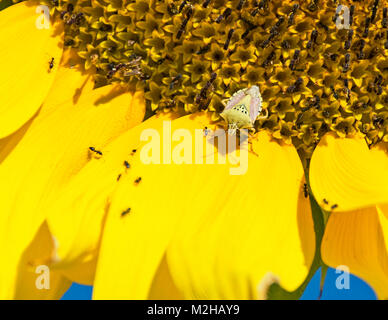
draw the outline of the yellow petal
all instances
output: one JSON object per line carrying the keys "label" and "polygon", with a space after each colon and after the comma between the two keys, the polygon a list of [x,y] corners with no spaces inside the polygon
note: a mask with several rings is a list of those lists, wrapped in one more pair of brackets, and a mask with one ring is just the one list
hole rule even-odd
{"label": "yellow petal", "polygon": [[[129,170],[124,167],[125,158],[130,161],[128,154],[133,148],[133,141],[138,141],[141,130],[157,119],[161,122],[161,117],[157,116],[122,134],[104,148],[104,154],[102,159],[93,159],[62,189],[56,200],[44,209],[47,213],[47,219],[49,227],[58,245],[56,252],[55,268],[62,270],[64,274],[74,281],[86,284],[92,282],[93,276],[85,271],[85,276],[80,277],[80,272],[71,271],[78,266],[92,264],[98,253],[100,238],[105,221],[105,214],[109,206],[109,199],[117,184],[118,176],[124,176]],[[140,97],[135,95],[133,104],[143,103]],[[170,113],[166,115],[166,119],[170,119],[174,115]],[[89,272],[94,274],[94,268],[90,267]]]}
{"label": "yellow petal", "polygon": [[166,299],[167,296],[169,300],[181,300],[185,298],[174,283],[169,269],[167,264],[166,257],[164,257],[161,263],[153,280],[150,290],[149,294],[148,299],[153,300],[161,300]]}
{"label": "yellow petal", "polygon": [[55,249],[55,245],[46,225],[48,224],[43,224],[35,237],[23,255],[18,270],[18,275],[14,299],[32,299],[36,300],[51,299],[60,299],[62,296],[71,285],[71,281],[58,272],[51,269],[46,263],[47,259],[52,255]]}
{"label": "yellow petal", "polygon": [[93,158],[98,156],[89,150],[90,145],[103,152],[104,146],[116,136],[140,122],[144,115],[144,104],[136,104],[136,108],[131,108],[132,93],[124,92],[118,87],[104,87],[94,91],[82,98],[76,106],[71,102],[65,103],[47,116],[33,123],[23,138],[16,147],[1,164],[0,169],[1,190],[0,195],[0,247],[2,251],[2,264],[0,295],[6,297],[12,294],[15,265],[20,258],[21,253],[29,243],[45,218],[45,210],[52,201],[56,201],[61,189],[87,163]]}
{"label": "yellow petal", "polygon": [[12,151],[23,137],[35,119],[38,115],[37,114],[34,116],[26,123],[19,129],[10,135],[4,138],[0,139],[0,165],[4,160]]}
{"label": "yellow petal", "polygon": [[[303,174],[302,166],[295,150],[269,141],[269,137],[264,133],[253,143],[254,152],[250,152],[248,158],[249,170],[245,175],[230,175],[230,164],[145,164],[136,156],[131,161],[131,169],[120,183],[113,197],[104,231],[94,288],[94,298],[99,299],[146,299],[158,287],[159,298],[161,285],[154,278],[160,271],[159,266],[167,250],[168,266],[175,284],[186,298],[198,297],[203,298],[225,297],[230,298],[256,298],[265,296],[267,286],[259,286],[272,273],[278,277],[281,285],[290,290],[296,289],[304,280],[311,263],[313,252],[304,253],[303,249],[310,250],[302,243],[305,239],[304,228],[312,227],[311,214],[304,226],[299,230],[298,202]],[[172,132],[178,129],[188,129],[194,138],[194,130],[199,129],[199,140],[208,145],[203,136],[204,127],[213,128],[206,116],[193,115],[172,121]],[[201,159],[205,162],[215,151],[211,145],[212,151]],[[314,244],[313,232],[307,234],[310,242]],[[215,159],[221,161],[226,159],[220,152]],[[139,184],[133,183],[137,176],[143,177]],[[196,144],[189,148],[195,156]],[[181,141],[172,145],[173,153]],[[135,140],[134,145],[141,149],[141,144]],[[151,126],[161,132],[161,126]],[[124,214],[128,208],[132,209],[128,214]]]}
{"label": "yellow petal", "polygon": [[[43,28],[39,30],[36,24],[43,16],[36,13],[37,5],[27,4],[23,2],[12,6],[0,12],[0,67],[2,79],[0,83],[0,96],[2,100],[0,107],[0,138],[7,136],[20,128],[37,112],[44,100],[53,82],[57,67],[56,63],[60,61],[62,49],[63,28],[61,24],[49,25],[49,29]],[[49,64],[54,57],[54,66],[50,71]]]}
{"label": "yellow petal", "polygon": [[315,243],[309,201],[303,197],[302,189],[303,169],[295,150],[289,146],[282,146],[270,140],[265,132],[259,134],[252,146],[258,155],[251,154],[249,158],[249,172],[245,175],[233,177],[228,175],[195,173],[195,179],[191,178],[190,185],[194,182],[194,189],[184,191],[196,194],[182,223],[177,227],[178,231],[167,251],[168,262],[175,283],[188,299],[265,299],[268,285],[275,281],[288,291],[292,291],[299,287],[305,278],[313,259]]}
{"label": "yellow petal", "polygon": [[311,160],[310,173],[310,179],[311,187],[315,197],[320,205],[330,211],[333,205],[337,211],[345,211],[358,209],[381,203],[388,203],[388,158],[385,152],[377,149],[370,151],[366,143],[363,139],[337,138],[332,134],[328,134],[322,140],[314,152]]}
{"label": "yellow petal", "polygon": [[376,291],[379,299],[388,299],[388,258],[386,248],[384,241],[388,236],[388,221],[383,214],[378,214],[376,208],[372,208],[348,212],[335,212],[331,214],[325,232],[322,243],[322,258],[325,263],[334,268],[343,265],[349,268],[349,272],[358,276],[368,282]]}
{"label": "yellow petal", "polygon": [[85,95],[94,89],[94,82],[92,78],[92,68],[85,72],[84,65],[81,59],[78,55],[75,49],[69,49],[64,50],[52,87],[45,99],[41,109],[38,115],[41,117],[49,113],[59,105],[69,100],[71,100],[75,105],[80,100],[81,95]]}

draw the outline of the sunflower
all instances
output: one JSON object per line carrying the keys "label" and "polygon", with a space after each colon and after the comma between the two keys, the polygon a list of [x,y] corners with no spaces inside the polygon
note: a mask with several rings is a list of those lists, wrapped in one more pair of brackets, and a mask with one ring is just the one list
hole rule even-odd
{"label": "sunflower", "polygon": [[[335,8],[325,3],[291,1],[281,6],[280,1],[256,3],[235,1],[194,2],[137,1],[55,1],[51,3],[50,28],[37,27],[36,1],[29,1],[14,5],[0,12],[0,61],[3,79],[0,85],[1,106],[0,111],[0,246],[1,250],[0,297],[4,299],[53,299],[61,297],[72,282],[94,285],[94,299],[298,299],[318,267],[347,265],[352,273],[369,282],[382,300],[388,298],[388,175],[386,82],[378,73],[386,73],[386,50],[372,42],[378,31],[373,26],[368,31],[363,49],[371,61],[356,61],[360,47],[355,44],[347,49],[337,44],[351,36],[328,25]],[[254,124],[255,132],[239,145],[237,153],[220,148],[221,138],[211,139],[225,124],[220,121],[221,101],[247,85],[260,85],[265,113]],[[373,4],[366,10],[357,4],[354,10],[355,33],[366,34],[363,17],[375,11]],[[36,282],[41,265],[50,269],[50,287],[42,290]],[[232,32],[225,25],[234,21],[237,29]],[[351,50],[351,54],[334,57],[341,50]],[[315,36],[314,27],[329,31]]]}

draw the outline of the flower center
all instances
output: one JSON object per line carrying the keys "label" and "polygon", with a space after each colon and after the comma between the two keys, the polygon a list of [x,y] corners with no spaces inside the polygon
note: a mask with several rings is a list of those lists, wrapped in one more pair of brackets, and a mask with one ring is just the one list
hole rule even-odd
{"label": "flower center", "polygon": [[[81,55],[90,59],[87,64],[95,67],[97,77],[107,83],[118,81],[153,93],[146,96],[150,103],[156,104],[162,91],[161,102],[166,101],[191,112],[207,108],[211,112],[220,113],[220,102],[232,96],[237,91],[257,84],[263,94],[263,107],[267,118],[259,117],[255,124],[256,130],[265,129],[310,154],[325,132],[333,131],[342,136],[359,133],[365,136],[369,144],[374,144],[382,140],[388,141],[388,95],[387,91],[388,65],[388,30],[383,1],[375,8],[376,1],[370,1],[369,5],[352,1],[349,5],[350,18],[346,19],[336,13],[337,1],[296,1],[289,3],[282,0],[261,1],[185,0],[125,0],[119,1],[61,0],[57,1],[41,0],[46,4],[54,6],[59,16],[64,20],[66,29],[65,45],[77,47]],[[171,84],[171,74],[182,75],[186,80]],[[209,80],[214,73],[218,76],[209,85]],[[166,103],[159,103],[159,109],[166,108]],[[178,101],[175,97],[187,97]]]}

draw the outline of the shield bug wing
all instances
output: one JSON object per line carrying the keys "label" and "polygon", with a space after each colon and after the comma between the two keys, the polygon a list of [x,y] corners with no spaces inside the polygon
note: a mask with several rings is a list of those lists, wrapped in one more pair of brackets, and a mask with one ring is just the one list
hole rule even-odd
{"label": "shield bug wing", "polygon": [[229,129],[233,135],[236,129],[248,128],[252,128],[255,120],[258,114],[261,110],[261,97],[259,89],[257,86],[252,86],[251,88],[238,91],[229,100],[225,109],[220,115],[227,121]]}
{"label": "shield bug wing", "polygon": [[234,106],[239,102],[245,97],[245,90],[240,90],[233,94],[232,96],[228,101],[224,110],[225,111],[232,108]]}
{"label": "shield bug wing", "polygon": [[249,109],[249,113],[251,120],[252,126],[262,109],[262,100],[259,88],[258,86],[253,86],[246,92],[251,96],[251,100]]}

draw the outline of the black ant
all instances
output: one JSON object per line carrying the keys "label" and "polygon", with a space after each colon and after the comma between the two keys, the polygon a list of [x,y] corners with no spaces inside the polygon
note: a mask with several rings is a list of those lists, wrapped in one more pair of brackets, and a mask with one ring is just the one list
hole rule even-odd
{"label": "black ant", "polygon": [[214,72],[213,72],[210,79],[201,90],[199,94],[196,96],[195,100],[196,104],[199,104],[201,101],[202,100],[207,98],[207,92],[217,77],[217,74]]}
{"label": "black ant", "polygon": [[350,29],[348,33],[348,37],[346,41],[345,42],[344,49],[346,50],[350,49],[353,36],[354,32],[353,29]]}
{"label": "black ant", "polygon": [[183,0],[185,1],[182,1],[181,5],[179,6],[178,13],[181,13],[185,6],[186,6],[187,2],[187,0]]}
{"label": "black ant", "polygon": [[221,19],[225,19],[226,20],[232,12],[231,7],[230,9],[229,7],[225,9],[222,14],[219,15],[216,20],[216,23],[219,23],[223,20]]}
{"label": "black ant", "polygon": [[54,58],[53,56],[49,62],[49,73],[54,67]]}
{"label": "black ant", "polygon": [[184,32],[187,24],[191,17],[193,13],[193,9],[191,5],[187,11],[186,16],[182,22],[182,23],[179,30],[178,31],[177,36],[176,36],[178,40],[180,39]]}
{"label": "black ant", "polygon": [[331,206],[331,210],[333,210],[337,208],[338,208],[338,204],[335,204]]}
{"label": "black ant", "polygon": [[89,147],[89,150],[101,156],[104,154],[101,152],[102,151],[97,150],[93,147]]}
{"label": "black ant", "polygon": [[143,178],[139,177],[134,181],[136,185],[140,183],[142,179]]}
{"label": "black ant", "polygon": [[372,22],[373,22],[376,16],[378,3],[379,3],[379,0],[375,0],[372,8],[371,21]]}
{"label": "black ant", "polygon": [[300,50],[296,49],[293,56],[292,60],[290,62],[289,67],[291,71],[295,70],[295,65],[299,62]]}
{"label": "black ant", "polygon": [[305,182],[304,185],[303,189],[304,193],[304,197],[307,198],[309,193],[308,190],[308,186]]}
{"label": "black ant", "polygon": [[288,26],[290,26],[294,24],[294,20],[296,12],[299,8],[299,5],[298,4],[294,4],[294,5],[288,19]]}
{"label": "black ant", "polygon": [[371,20],[368,16],[365,21],[365,27],[362,37],[366,38],[367,36],[368,38],[369,28]]}
{"label": "black ant", "polygon": [[268,56],[264,62],[263,61],[262,67],[267,67],[273,60],[276,56],[274,51],[272,51]]}
{"label": "black ant", "polygon": [[345,54],[345,59],[343,67],[343,71],[342,72],[344,73],[348,72],[348,71],[350,67],[350,54],[348,53]]}
{"label": "black ant", "polygon": [[130,213],[131,209],[132,208],[127,208],[126,210],[122,211],[121,216],[122,217],[123,217]]}
{"label": "black ant", "polygon": [[349,25],[351,26],[353,23],[354,9],[355,9],[354,5],[352,5],[350,6],[349,15]]}
{"label": "black ant", "polygon": [[309,49],[314,45],[312,44],[316,44],[316,42],[318,34],[317,30],[313,30],[311,33],[311,35],[310,39],[307,44],[307,49]]}
{"label": "black ant", "polygon": [[124,164],[124,165],[128,170],[130,167],[130,166],[129,162],[125,160],[123,164]]}
{"label": "black ant", "polygon": [[241,10],[244,4],[245,0],[240,0],[237,7],[236,8],[237,10]]}
{"label": "black ant", "polygon": [[225,43],[223,49],[226,50],[228,49],[231,39],[235,30],[233,28],[229,30],[226,42]]}

